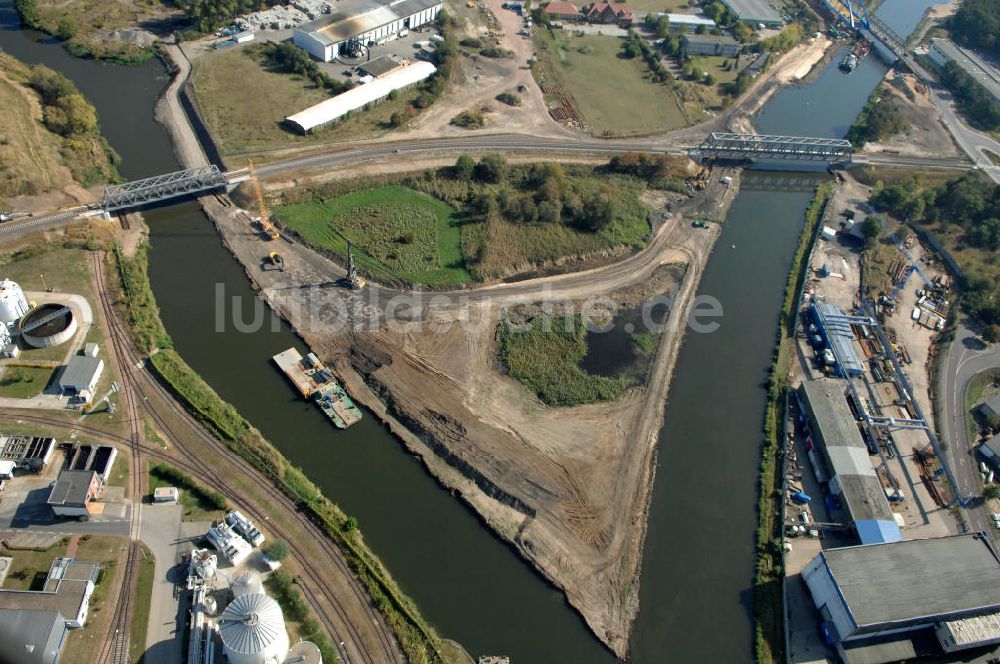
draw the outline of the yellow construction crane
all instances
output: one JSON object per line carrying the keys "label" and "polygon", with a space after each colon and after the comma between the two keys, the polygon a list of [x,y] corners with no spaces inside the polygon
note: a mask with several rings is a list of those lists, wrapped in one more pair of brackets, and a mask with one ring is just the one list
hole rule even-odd
{"label": "yellow construction crane", "polygon": [[281,235],[270,221],[269,214],[264,199],[259,181],[256,175],[252,161],[248,161],[248,168],[258,205],[259,213],[259,218],[258,222],[262,230],[269,240],[273,240],[278,239]]}

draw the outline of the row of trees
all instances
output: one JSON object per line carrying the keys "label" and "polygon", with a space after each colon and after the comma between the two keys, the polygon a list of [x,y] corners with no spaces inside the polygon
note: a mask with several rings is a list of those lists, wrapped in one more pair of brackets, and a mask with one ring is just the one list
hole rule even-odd
{"label": "row of trees", "polygon": [[650,71],[654,81],[661,83],[669,81],[672,77],[663,64],[661,55],[644,39],[640,37],[636,31],[630,29],[623,45],[623,55],[628,58],[642,57]]}
{"label": "row of trees", "polygon": [[1000,0],[964,0],[950,22],[949,29],[953,38],[960,43],[973,48],[979,48],[1000,56]]}
{"label": "row of trees", "polygon": [[941,70],[941,81],[953,94],[959,107],[971,122],[988,131],[1000,129],[1000,111],[991,95],[979,82],[967,73],[955,61],[949,61]]}

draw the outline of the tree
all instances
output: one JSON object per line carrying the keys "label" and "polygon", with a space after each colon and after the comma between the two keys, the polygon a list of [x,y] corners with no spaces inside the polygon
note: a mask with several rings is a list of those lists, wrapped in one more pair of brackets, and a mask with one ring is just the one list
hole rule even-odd
{"label": "tree", "polygon": [[982,497],[986,500],[1000,499],[1000,485],[996,484],[990,484],[985,486],[982,493]]}
{"label": "tree", "polygon": [[69,41],[76,35],[78,27],[75,21],[69,17],[64,17],[58,24],[55,36],[62,41]]}
{"label": "tree", "polygon": [[869,247],[874,246],[882,234],[883,224],[881,217],[874,214],[868,217],[862,224],[862,232],[865,241],[865,245]]}
{"label": "tree", "polygon": [[357,532],[358,526],[358,519],[354,516],[349,516],[346,520],[344,527],[344,530],[349,533]]}
{"label": "tree", "polygon": [[475,169],[474,174],[477,179],[483,182],[498,183],[505,179],[507,172],[507,163],[504,157],[498,154],[489,154],[481,158]]}
{"label": "tree", "polygon": [[468,154],[462,154],[457,160],[453,168],[453,173],[456,179],[464,180],[468,180],[472,179],[475,169],[475,162]]}
{"label": "tree", "polygon": [[289,555],[289,546],[284,540],[275,540],[263,548],[262,551],[266,557],[273,561],[282,561]]}
{"label": "tree", "polygon": [[991,324],[984,327],[983,339],[991,343],[995,343],[1000,342],[1000,325],[995,324]]}

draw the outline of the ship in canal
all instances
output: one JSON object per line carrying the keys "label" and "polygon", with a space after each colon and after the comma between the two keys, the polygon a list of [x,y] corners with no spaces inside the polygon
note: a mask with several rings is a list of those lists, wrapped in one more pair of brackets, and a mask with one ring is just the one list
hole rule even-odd
{"label": "ship in canal", "polygon": [[354,403],[344,389],[335,379],[331,371],[323,365],[314,353],[309,353],[304,359],[298,350],[293,347],[275,355],[272,359],[305,399],[312,398],[337,428],[344,429],[358,422],[362,417],[362,412]]}
{"label": "ship in canal", "polygon": [[852,72],[870,51],[872,44],[869,40],[863,37],[859,37],[849,52],[845,56],[838,67],[844,72],[848,73]]}

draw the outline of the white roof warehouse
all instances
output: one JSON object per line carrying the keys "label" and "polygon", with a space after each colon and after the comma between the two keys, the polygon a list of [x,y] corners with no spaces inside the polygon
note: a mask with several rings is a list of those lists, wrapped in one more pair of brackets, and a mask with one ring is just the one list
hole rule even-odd
{"label": "white roof warehouse", "polygon": [[315,128],[334,121],[353,111],[360,109],[368,104],[388,96],[391,91],[408,87],[426,79],[435,73],[436,67],[427,61],[415,61],[370,82],[354,88],[286,118],[287,122],[306,134]]}
{"label": "white roof warehouse", "polygon": [[432,22],[442,9],[442,0],[341,0],[334,12],[294,29],[293,42],[321,61],[328,62],[334,60],[351,40],[357,40],[364,44],[396,36],[401,30],[414,28]]}

